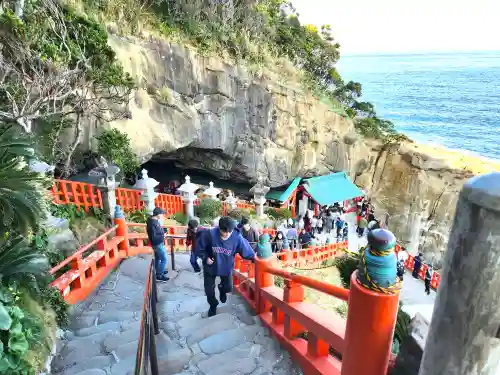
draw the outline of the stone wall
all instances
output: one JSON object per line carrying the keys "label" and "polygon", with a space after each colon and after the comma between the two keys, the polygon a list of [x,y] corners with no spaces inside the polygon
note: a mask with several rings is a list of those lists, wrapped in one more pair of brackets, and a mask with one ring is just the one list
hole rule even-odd
{"label": "stone wall", "polygon": [[[151,39],[121,38],[110,34],[110,43],[126,70],[134,76],[140,87],[135,93],[130,105],[131,118],[111,124],[129,134],[135,151],[145,161],[151,159],[177,160],[183,168],[204,169],[221,178],[253,183],[259,174],[272,186],[279,186],[297,175],[308,176],[335,171],[347,171],[358,185],[366,189],[373,200],[379,216],[388,220],[389,227],[412,253],[424,251],[427,261],[434,261],[438,266],[446,245],[458,191],[466,179],[475,174],[500,168],[500,163],[488,163],[456,152],[410,143],[385,148],[380,142],[364,140],[356,135],[352,121],[340,115],[338,110],[318,100],[303,89],[299,74],[282,61],[278,61],[274,69],[252,69],[215,58],[202,56],[187,46]],[[87,128],[84,145],[88,148],[92,147],[92,138],[101,127],[92,123]]]}

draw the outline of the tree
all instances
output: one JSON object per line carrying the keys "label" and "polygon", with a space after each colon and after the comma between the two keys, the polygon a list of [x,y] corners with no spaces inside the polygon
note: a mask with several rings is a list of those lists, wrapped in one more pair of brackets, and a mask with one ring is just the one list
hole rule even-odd
{"label": "tree", "polygon": [[44,190],[45,178],[39,174],[29,170],[26,160],[33,156],[33,143],[12,126],[8,127],[0,127],[0,236],[11,231],[25,235],[39,225],[39,221],[44,218],[45,201]]}
{"label": "tree", "polygon": [[96,23],[77,15],[67,8],[63,8],[54,0],[39,0],[36,7],[25,9],[23,21],[8,8],[1,17],[0,40],[0,102],[0,121],[16,124],[26,133],[31,133],[40,122],[63,122],[67,125],[72,124],[72,139],[69,146],[57,158],[65,174],[69,173],[72,157],[81,140],[82,122],[84,118],[107,122],[127,116],[130,93],[135,84],[116,62],[115,54],[107,44],[107,35],[104,29]]}

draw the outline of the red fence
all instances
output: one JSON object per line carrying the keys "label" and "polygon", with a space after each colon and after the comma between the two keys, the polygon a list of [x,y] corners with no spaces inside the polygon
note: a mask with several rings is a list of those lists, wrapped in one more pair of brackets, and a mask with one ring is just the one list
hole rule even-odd
{"label": "red fence", "polygon": [[59,204],[71,204],[75,205],[79,208],[83,208],[87,213],[90,207],[103,208],[102,199],[100,190],[95,186],[91,184],[79,182],[60,180],[56,180],[51,190],[54,203]]}
{"label": "red fence", "polygon": [[[433,271],[431,281],[431,287],[436,290],[438,287],[440,280],[440,275],[437,271]],[[405,263],[405,268],[406,268],[411,272],[413,272],[414,264],[414,256],[410,255],[409,255]],[[422,264],[422,265],[418,274],[418,275],[421,280],[425,280],[425,275],[428,267],[426,264]]]}
{"label": "red fence", "polygon": [[[290,354],[301,366],[305,375],[386,375],[390,359],[390,352],[398,308],[399,294],[389,295],[382,295],[364,288],[357,281],[355,272],[352,277],[350,291],[321,281],[280,270],[279,263],[259,259],[254,263],[237,258],[232,280],[236,288],[260,317],[264,324]],[[323,310],[318,306],[304,301],[304,286],[348,302],[347,321],[335,314]],[[308,250],[288,253],[284,257],[293,259],[307,254]],[[274,276],[283,277],[285,285],[284,289],[274,286]],[[332,254],[336,251],[326,249],[323,256]],[[317,253],[317,260],[326,259]],[[312,253],[313,257],[316,249],[312,249]]]}
{"label": "red fence", "polygon": [[[103,208],[101,191],[94,185],[80,182],[63,180],[56,180],[51,190],[54,203],[59,204],[72,204],[82,208],[87,212],[90,207]],[[116,204],[120,206],[123,211],[128,212],[142,210],[144,207],[144,203],[140,198],[142,191],[136,189],[116,188],[115,192],[116,196]],[[169,215],[184,211],[184,205],[180,196],[160,193],[155,200],[155,206],[165,209]],[[237,207],[250,210],[255,209],[255,205],[244,201],[237,201]],[[222,202],[223,206],[223,214],[226,215],[230,207],[226,202]],[[199,205],[200,200],[196,199],[193,205]]]}
{"label": "red fence", "polygon": [[[281,267],[315,263],[340,255],[347,246],[346,242],[281,253],[270,260],[257,260],[253,263],[237,257],[233,277],[235,289],[240,292],[271,332],[301,366],[305,375],[384,375],[387,370],[398,305],[399,295],[382,295],[364,288],[356,281],[356,273],[352,277],[350,290],[338,287],[316,280],[284,271]],[[75,303],[86,298],[115,267],[121,259],[143,253],[151,253],[144,230],[144,224],[126,223],[124,218],[115,218],[116,225],[87,245],[82,247],[50,271],[56,278],[52,285],[57,288],[69,303]],[[326,311],[315,305],[304,302],[304,287],[308,287],[347,302],[349,307],[346,321],[334,313]],[[185,246],[186,227],[168,227],[168,233],[181,238],[165,239],[173,250],[176,246]],[[274,285],[274,276],[284,277],[285,288],[281,289]],[[363,352],[363,361],[358,357]]]}

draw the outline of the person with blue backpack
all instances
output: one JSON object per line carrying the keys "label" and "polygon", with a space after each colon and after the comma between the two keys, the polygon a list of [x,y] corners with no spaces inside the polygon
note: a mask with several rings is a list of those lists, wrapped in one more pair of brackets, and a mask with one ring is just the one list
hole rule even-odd
{"label": "person with blue backpack", "polygon": [[202,259],[204,283],[204,288],[209,306],[208,317],[216,315],[218,303],[215,293],[215,286],[216,278],[220,277],[220,282],[218,285],[220,302],[226,303],[227,299],[227,293],[232,292],[232,274],[234,267],[234,259],[236,254],[240,254],[242,258],[253,261],[255,258],[255,252],[247,241],[235,227],[236,225],[235,221],[229,217],[221,217],[219,221],[218,226],[207,230],[203,230],[196,240],[196,256]]}

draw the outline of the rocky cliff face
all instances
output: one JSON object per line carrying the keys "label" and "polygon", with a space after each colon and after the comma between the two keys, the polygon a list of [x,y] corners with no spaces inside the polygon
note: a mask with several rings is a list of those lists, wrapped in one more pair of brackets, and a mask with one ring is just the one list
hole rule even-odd
{"label": "rocky cliff face", "polygon": [[[354,181],[369,192],[377,209],[377,214],[387,220],[389,227],[411,252],[424,251],[428,259],[439,263],[446,245],[458,191],[466,179],[475,174],[500,168],[500,164],[486,163],[460,154],[409,143],[403,145],[387,147],[377,142],[360,139],[356,134],[352,122],[326,103],[319,101],[303,89],[297,74],[284,63],[272,70],[250,69],[214,58],[204,57],[187,47],[154,40],[127,39],[110,36],[110,43],[124,66],[136,79],[141,89],[135,92],[130,108],[132,118],[111,124],[130,134],[135,152],[144,160],[174,160],[182,167],[204,169],[219,177],[236,181],[253,182],[260,174],[272,186],[282,185],[297,175],[321,174],[330,171],[348,171]],[[97,127],[89,126],[86,133],[88,147]]]}
{"label": "rocky cliff face", "polygon": [[357,184],[366,188],[376,208],[377,214],[385,220],[402,245],[406,246],[411,253],[423,252],[426,262],[432,262],[439,267],[447,245],[448,235],[451,227],[459,191],[466,180],[474,175],[500,169],[500,163],[488,162],[456,152],[443,149],[408,143],[394,147],[383,147],[378,143],[365,141],[358,144],[353,152],[357,161],[353,177]]}
{"label": "rocky cliff face", "polygon": [[299,174],[349,169],[349,147],[345,136],[355,131],[352,122],[332,111],[328,105],[317,101],[310,93],[304,92],[296,78],[279,68],[275,71],[254,72],[237,65],[232,65],[219,59],[204,57],[186,47],[162,41],[141,41],[110,36],[110,42],[124,66],[137,80],[141,88],[136,92],[131,104],[131,119],[117,122],[113,125],[128,133],[131,137],[135,151],[145,160],[152,158],[174,160],[185,167],[204,169],[220,177],[244,182],[255,181],[259,175],[275,186],[286,183],[290,177]]}

